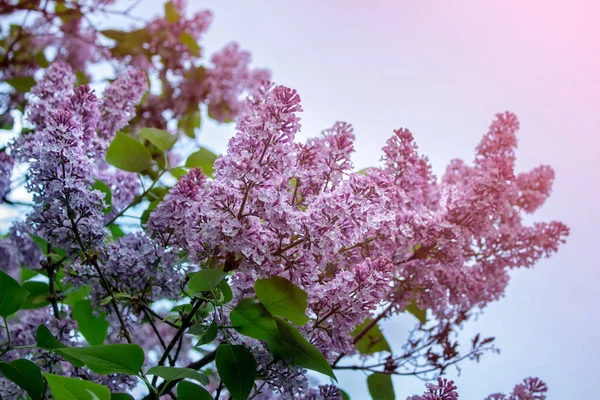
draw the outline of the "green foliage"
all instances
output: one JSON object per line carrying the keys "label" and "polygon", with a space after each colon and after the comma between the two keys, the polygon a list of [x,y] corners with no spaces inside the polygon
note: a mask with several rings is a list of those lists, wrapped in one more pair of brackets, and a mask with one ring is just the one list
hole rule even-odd
{"label": "green foliage", "polygon": [[279,331],[279,340],[267,342],[271,351],[277,356],[290,359],[304,368],[316,371],[326,375],[337,381],[336,377],[328,362],[321,352],[304,338],[301,333],[290,324],[279,317],[274,317]]}
{"label": "green foliage", "polygon": [[[355,344],[356,350],[361,354],[373,354],[377,352],[385,351],[392,352],[389,344],[377,324],[375,324],[370,328],[368,332],[361,337]],[[363,323],[356,327],[352,335],[355,336],[364,330],[372,321],[369,317]]]}
{"label": "green foliage", "polygon": [[95,183],[92,187],[92,190],[98,190],[104,194],[104,201],[105,205],[103,209],[103,213],[106,214],[110,213],[112,206],[112,193],[110,187],[105,183],[97,179],[94,179]]}
{"label": "green foliage", "polygon": [[406,306],[405,310],[414,316],[424,325],[427,321],[427,314],[426,310],[423,310],[418,307],[414,301],[413,301]]}
{"label": "green foliage", "polygon": [[216,359],[216,364],[219,375],[234,400],[246,400],[251,392],[254,382],[257,365],[252,353],[245,346],[222,344],[217,348]]}
{"label": "green foliage", "polygon": [[32,281],[27,281],[22,284],[23,289],[27,290],[29,294],[22,305],[21,305],[20,309],[32,309],[41,308],[46,306],[50,304],[48,300],[49,292],[49,286],[46,282]]}
{"label": "green foliage", "polygon": [[198,341],[195,346],[200,346],[212,342],[216,337],[218,333],[218,327],[214,319],[208,327],[206,327],[199,323],[190,329],[189,334],[196,335],[198,336]]}
{"label": "green foliage", "polygon": [[164,7],[166,20],[170,23],[174,23],[178,21],[181,17],[172,1],[168,1],[170,2],[165,3]]}
{"label": "green foliage", "polygon": [[195,40],[189,33],[184,31],[185,32],[182,32],[179,39],[182,44],[186,45],[190,54],[194,56],[199,56],[201,48],[200,47]]}
{"label": "green foliage", "polygon": [[195,129],[200,128],[202,123],[200,111],[196,108],[183,114],[180,118],[178,122],[178,128],[184,132],[186,136],[191,138],[195,138]]}
{"label": "green foliage", "polygon": [[110,400],[136,400],[130,394],[124,393],[115,393],[111,394]]}
{"label": "green foliage", "polygon": [[88,381],[76,378],[69,378],[46,373],[44,375],[52,393],[55,399],[66,400],[110,400],[111,398],[110,390],[105,386]]}
{"label": "green foliage", "polygon": [[192,292],[199,293],[206,292],[210,292],[217,288],[220,283],[225,277],[226,273],[218,269],[208,268],[209,269],[204,269],[192,274],[188,283],[188,287]]}
{"label": "green foliage", "polygon": [[219,284],[217,287],[218,292],[219,290],[220,296],[218,300],[217,298],[217,303],[222,304],[226,304],[232,301],[233,297],[233,293],[231,288],[227,281],[228,280],[223,279]]}
{"label": "green foliage", "polygon": [[213,167],[214,163],[218,157],[216,154],[205,148],[200,147],[200,150],[193,153],[187,158],[185,166],[188,168],[201,168],[205,176],[211,177],[213,173]]}
{"label": "green foliage", "polygon": [[395,395],[391,378],[390,374],[378,373],[374,373],[367,378],[367,383],[370,394],[373,400],[395,400]]}
{"label": "green foliage", "polygon": [[21,93],[28,93],[35,84],[34,78],[29,76],[23,77],[16,77],[4,80],[18,92]]}
{"label": "green foliage", "polygon": [[174,146],[178,139],[177,135],[170,135],[167,131],[154,128],[142,128],[140,131],[140,136],[148,141],[158,148],[163,151],[168,151]]}
{"label": "green foliage", "polygon": [[94,311],[90,300],[80,300],[72,306],[72,317],[78,324],[78,330],[85,338],[90,345],[100,345],[104,343],[104,340],[108,331],[109,324],[105,317],[107,315],[103,312],[100,312],[98,316],[94,315]]}
{"label": "green foliage", "polygon": [[80,360],[86,366],[95,373],[102,375],[120,373],[134,375],[138,374],[144,362],[145,358],[144,352],[141,347],[135,344],[113,344],[109,345],[105,345],[71,348],[67,347],[55,349],[52,351],[64,357],[66,356]]}
{"label": "green foliage", "polygon": [[189,379],[195,380],[204,385],[208,384],[209,380],[207,376],[199,372],[189,368],[166,367],[164,366],[156,366],[149,369],[145,374],[151,375],[158,376],[164,379],[166,383],[176,380]]}
{"label": "green foliage", "polygon": [[143,144],[127,135],[118,132],[108,148],[106,154],[106,162],[109,164],[114,166],[119,169],[130,172],[142,172],[151,168],[152,164],[152,156],[149,150]]}
{"label": "green foliage", "polygon": [[0,271],[0,316],[6,319],[7,316],[12,314],[19,310],[28,297],[29,293],[28,291],[20,286],[18,282],[4,272]]}
{"label": "green foliage", "polygon": [[241,300],[235,308],[231,311],[230,316],[231,323],[239,333],[259,340],[277,340],[279,334],[277,326],[271,314],[259,300],[247,298]]}
{"label": "green foliage", "polygon": [[308,296],[306,292],[283,277],[275,276],[268,279],[260,279],[255,282],[255,291],[258,298],[261,302],[271,314],[285,318],[297,325],[303,325],[307,323],[310,318],[305,314],[308,303]]}
{"label": "green foliage", "polygon": [[176,179],[178,180],[182,178],[181,177],[186,175],[188,172],[188,170],[186,168],[182,167],[174,167],[169,170],[170,174]]}
{"label": "green foliage", "polygon": [[33,400],[37,400],[41,399],[44,389],[44,382],[39,367],[31,361],[24,359],[18,359],[8,363],[0,361],[0,371],[5,377],[13,382],[26,391]]}
{"label": "green foliage", "polygon": [[178,384],[177,389],[177,396],[178,400],[213,400],[213,398],[208,391],[201,387],[188,381],[183,381]]}

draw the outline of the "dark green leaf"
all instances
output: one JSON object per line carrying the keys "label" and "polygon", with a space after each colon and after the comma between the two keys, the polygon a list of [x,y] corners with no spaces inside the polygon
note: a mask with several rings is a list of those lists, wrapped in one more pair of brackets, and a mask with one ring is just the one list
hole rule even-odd
{"label": "dark green leaf", "polygon": [[149,150],[140,142],[124,134],[118,132],[108,148],[106,154],[106,159],[107,163],[125,171],[134,172],[141,172],[150,169],[152,162],[152,156]]}
{"label": "dark green leaf", "polygon": [[142,214],[140,218],[140,223],[144,228],[147,223],[152,212],[159,205],[162,200],[155,200],[151,202],[150,203],[147,208]]}
{"label": "dark green leaf", "polygon": [[[391,352],[389,344],[383,335],[378,325],[375,325],[355,343],[355,347],[360,354],[372,354],[377,352],[386,351]],[[352,336],[355,336],[364,330],[372,321],[371,319],[366,319],[362,324],[354,329]]]}
{"label": "dark green leaf", "polygon": [[25,76],[27,77],[16,77],[4,80],[5,82],[12,86],[16,91],[20,93],[24,93],[29,92],[36,82],[33,77]]}
{"label": "dark green leaf", "polygon": [[297,325],[303,325],[307,323],[309,318],[305,313],[308,303],[308,296],[306,292],[283,277],[274,276],[268,279],[260,279],[255,282],[255,291],[258,298],[271,314],[283,317]]}
{"label": "dark green leaf", "polygon": [[234,345],[222,344],[217,348],[216,359],[216,364],[219,375],[234,400],[246,400],[250,394],[254,383],[257,365],[252,353],[244,346],[240,345]]}
{"label": "dark green leaf", "polygon": [[216,338],[218,331],[218,327],[214,319],[208,327],[204,327],[199,324],[195,325],[188,333],[199,336],[198,341],[195,346],[200,346],[212,342]]}
{"label": "dark green leaf", "polygon": [[140,136],[148,141],[158,148],[163,151],[167,151],[171,149],[177,141],[178,138],[177,135],[170,135],[167,131],[154,128],[142,128],[140,131]]}
{"label": "dark green leaf", "polygon": [[178,400],[214,400],[211,394],[203,388],[193,383],[185,381],[183,381],[178,384],[177,389],[177,396]]}
{"label": "dark green leaf", "polygon": [[144,352],[141,347],[135,344],[113,344],[106,345],[71,348],[63,348],[52,350],[60,355],[72,357],[81,360],[89,369],[98,374],[104,375],[108,374],[123,373],[131,375],[136,375],[142,366],[145,358]]}
{"label": "dark green leaf", "polygon": [[[55,350],[67,348],[68,347],[56,339],[45,325],[41,324],[38,327],[36,331],[36,340],[37,346],[44,349],[49,350],[55,351]],[[66,360],[74,366],[79,368],[85,365],[80,360],[74,357],[67,355],[62,355]]]}
{"label": "dark green leaf", "polygon": [[217,303],[222,304],[226,304],[230,302],[233,298],[233,295],[232,290],[230,286],[226,280],[225,279],[221,281],[217,287],[222,296]]}
{"label": "dark green leaf", "polygon": [[21,287],[18,282],[4,272],[0,271],[0,316],[5,318],[19,310],[25,301],[29,294],[29,292]]}
{"label": "dark green leaf", "polygon": [[103,208],[103,213],[106,214],[110,213],[112,206],[112,193],[110,187],[103,182],[97,179],[94,179],[95,183],[92,187],[92,190],[98,190],[104,194],[104,202],[105,206]]}
{"label": "dark green leaf", "polygon": [[328,362],[321,352],[304,338],[301,333],[290,324],[279,317],[274,317],[279,330],[279,342],[268,342],[270,348],[277,348],[276,352],[282,352],[276,356],[282,356],[290,359],[305,368],[322,373],[332,378],[337,381],[336,377]]}
{"label": "dark green leaf", "polygon": [[109,324],[105,317],[105,313],[100,311],[96,317],[90,300],[81,300],[72,306],[72,317],[78,324],[78,330],[85,338],[90,345],[100,345],[104,343],[104,340],[108,331]]}
{"label": "dark green leaf", "polygon": [[94,383],[90,381],[76,378],[70,378],[46,373],[44,374],[54,398],[58,400],[110,400],[111,398],[110,390],[105,386]]}
{"label": "dark green leaf", "polygon": [[349,394],[345,391],[340,389],[342,400],[350,400],[350,398]]}
{"label": "dark green leaf", "polygon": [[406,306],[405,310],[414,316],[424,325],[427,321],[427,314],[426,310],[423,310],[418,307],[414,301],[413,301]]}
{"label": "dark green leaf", "polygon": [[34,309],[44,307],[50,304],[48,300],[49,292],[49,286],[46,282],[32,281],[28,281],[23,283],[22,287],[29,292],[29,294],[20,308],[23,309]]}
{"label": "dark green leaf", "polygon": [[230,316],[231,323],[236,331],[244,335],[260,340],[277,340],[278,334],[278,328],[272,316],[266,308],[258,300],[247,298],[241,300],[235,308],[231,311]]}
{"label": "dark green leaf", "polygon": [[188,283],[188,288],[192,291],[196,293],[209,292],[215,289],[224,278],[226,276],[225,272],[218,269],[211,268],[207,269],[204,269],[192,274],[190,279]]}
{"label": "dark green leaf", "polygon": [[214,163],[218,156],[209,150],[205,148],[199,148],[201,149],[193,153],[187,158],[185,167],[190,168],[201,168],[205,176],[211,177],[213,172],[213,167]]}
{"label": "dark green leaf", "polygon": [[110,230],[112,235],[116,238],[122,237],[126,234],[124,232],[119,225],[113,223],[108,226],[109,230]]}
{"label": "dark green leaf", "polygon": [[369,392],[373,400],[395,400],[395,395],[391,378],[389,374],[378,373],[374,373],[367,378],[367,381]]}
{"label": "dark green leaf", "polygon": [[114,393],[112,394],[111,395],[110,400],[135,400],[133,396],[129,394],[125,393]]}
{"label": "dark green leaf", "polygon": [[44,388],[44,382],[39,367],[34,363],[25,359],[18,359],[8,363],[0,361],[0,371],[5,377],[13,382],[27,392],[32,399],[37,400],[41,399]]}
{"label": "dark green leaf", "polygon": [[146,374],[162,377],[166,382],[174,381],[174,380],[178,381],[184,379],[190,379],[195,380],[200,383],[204,385],[208,384],[209,380],[207,376],[195,370],[188,368],[169,367],[161,366],[156,366],[149,369]]}
{"label": "dark green leaf", "polygon": [[38,272],[30,269],[28,268],[22,267],[21,270],[21,282],[24,282],[38,275]]}

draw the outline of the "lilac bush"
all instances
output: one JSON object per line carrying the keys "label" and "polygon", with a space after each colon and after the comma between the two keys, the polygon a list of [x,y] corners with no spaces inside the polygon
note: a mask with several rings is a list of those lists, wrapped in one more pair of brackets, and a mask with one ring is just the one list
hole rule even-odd
{"label": "lilac bush", "polygon": [[[472,317],[503,296],[512,269],[531,266],[556,252],[570,231],[559,221],[524,224],[524,216],[535,212],[550,195],[554,174],[548,165],[519,174],[514,170],[519,121],[510,111],[498,114],[476,149],[472,164],[454,159],[440,178],[434,175],[427,158],[419,153],[413,134],[407,129],[395,130],[384,147],[381,165],[356,172],[352,162],[355,134],[351,125],[340,121],[305,143],[299,143],[301,99],[296,90],[270,82],[267,70],[250,68],[250,54],[233,42],[204,62],[199,43],[213,18],[207,10],[188,17],[183,1],[167,1],[163,15],[128,30],[98,29],[95,19],[115,13],[138,21],[131,9],[118,9],[109,1],[22,1],[2,3],[0,15],[31,17],[2,31],[0,73],[7,89],[0,97],[3,129],[12,139],[0,151],[0,195],[6,207],[18,207],[25,218],[16,219],[0,242],[0,374],[0,397],[8,399],[235,399],[349,399],[337,382],[335,370],[364,371],[373,399],[394,399],[392,376],[417,376],[428,380],[425,393],[410,400],[457,400],[458,388],[443,376],[454,365],[497,351],[493,337],[475,336],[468,344],[457,343],[457,331]],[[235,122],[236,130],[224,154],[217,155],[193,141],[203,115],[221,123]],[[379,324],[402,313],[413,314],[416,324],[403,348],[391,348]],[[492,394],[487,399],[546,399],[547,385],[537,378],[527,378],[508,394]],[[90,70],[101,63],[111,66],[113,75],[96,78]],[[22,186],[30,193],[31,203],[16,200],[13,193]],[[104,90],[92,90],[94,77],[103,82]],[[24,177],[12,172],[26,169]]]}

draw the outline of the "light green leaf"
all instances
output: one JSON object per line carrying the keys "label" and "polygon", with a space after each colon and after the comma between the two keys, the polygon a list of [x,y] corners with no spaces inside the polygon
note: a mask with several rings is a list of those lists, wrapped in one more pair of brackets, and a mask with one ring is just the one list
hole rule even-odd
{"label": "light green leaf", "polygon": [[218,269],[210,268],[208,269],[204,269],[192,274],[190,279],[188,283],[188,288],[192,291],[196,293],[209,292],[215,289],[225,277],[226,273]]}
{"label": "light green leaf", "polygon": [[218,157],[216,154],[205,148],[199,148],[201,149],[193,153],[187,158],[185,166],[188,168],[201,168],[203,172],[207,177],[211,177],[213,172],[213,166],[215,161]]}
{"label": "light green leaf", "polygon": [[274,317],[280,334],[279,342],[268,342],[270,350],[272,348],[278,349],[274,353],[282,352],[274,355],[278,356],[282,356],[290,359],[305,368],[322,373],[332,378],[337,381],[336,377],[328,362],[321,352],[304,338],[300,332],[290,324],[279,317]]}
{"label": "light green leaf", "polygon": [[186,45],[190,54],[194,56],[199,56],[200,54],[200,46],[199,46],[194,38],[188,32],[184,31],[185,32],[182,32],[179,39],[182,44]]}
{"label": "light green leaf", "polygon": [[92,190],[98,190],[104,194],[104,202],[105,206],[103,208],[103,213],[106,214],[110,213],[112,206],[112,193],[110,187],[105,183],[100,180],[94,179],[95,183],[92,187]]}
{"label": "light green leaf", "polygon": [[257,365],[252,353],[244,346],[240,345],[234,345],[222,344],[217,348],[216,359],[216,364],[219,375],[234,400],[246,400],[250,394],[254,383]]}
{"label": "light green leaf", "polygon": [[395,400],[395,394],[390,374],[374,373],[367,378],[367,383],[370,394],[373,400]]}
{"label": "light green leaf", "polygon": [[105,386],[94,383],[90,381],[76,378],[70,378],[46,373],[44,374],[54,398],[58,400],[110,400],[111,398],[110,390]]}
{"label": "light green leaf", "polygon": [[29,294],[29,292],[21,287],[18,282],[4,272],[0,271],[0,316],[5,318],[19,310],[25,301]]}
{"label": "light green leaf", "polygon": [[103,312],[99,312],[97,317],[95,314],[90,300],[80,300],[72,306],[72,317],[78,324],[78,330],[85,338],[90,345],[100,345],[104,343],[104,340],[108,331],[109,324],[105,317],[107,315]]}
{"label": "light green leaf", "polygon": [[178,180],[182,178],[181,177],[186,175],[188,172],[188,170],[186,168],[182,167],[174,167],[169,170],[170,174],[176,179]]}
{"label": "light green leaf", "polygon": [[170,23],[174,23],[178,21],[181,17],[172,1],[169,1],[164,5],[165,13],[166,20]]}
{"label": "light green leaf", "polygon": [[[355,343],[355,347],[360,354],[373,354],[377,352],[386,351],[391,352],[390,346],[379,327],[376,324]],[[355,328],[352,334],[353,337],[357,335],[365,329],[372,321],[371,319],[367,318],[364,322]]]}
{"label": "light green leaf", "polygon": [[39,367],[34,363],[25,359],[18,359],[8,363],[0,361],[0,371],[5,377],[13,382],[26,391],[33,400],[37,400],[41,399],[44,389],[44,382]]}
{"label": "light green leaf", "polygon": [[178,381],[184,379],[190,379],[195,380],[200,383],[204,385],[208,384],[209,380],[207,376],[197,371],[190,368],[167,367],[163,366],[156,366],[149,369],[146,373],[150,375],[158,376],[164,379],[167,383],[171,381]]}
{"label": "light green leaf", "polygon": [[119,169],[130,172],[141,172],[150,169],[152,165],[152,156],[149,150],[140,142],[124,134],[118,132],[108,148],[106,154],[106,159],[107,163],[114,166]]}
{"label": "light green leaf", "polygon": [[310,318],[305,314],[308,303],[308,296],[306,292],[283,277],[274,276],[268,279],[260,279],[255,282],[255,291],[258,298],[271,314],[285,318],[297,325],[303,325],[307,323]]}
{"label": "light green leaf", "polygon": [[84,347],[68,348],[61,348],[53,350],[59,355],[73,357],[83,362],[89,369],[98,374],[104,375],[108,374],[123,373],[131,375],[137,375],[144,362],[145,357],[144,352],[141,347],[135,344],[112,344],[110,345],[104,345]]}
{"label": "light green leaf", "polygon": [[142,128],[140,131],[140,136],[147,140],[162,151],[168,151],[174,146],[178,139],[178,135],[170,135],[167,131],[154,128]]}
{"label": "light green leaf", "polygon": [[214,400],[211,394],[203,388],[193,383],[185,381],[183,381],[178,384],[177,389],[177,396],[178,400]]}
{"label": "light green leaf", "polygon": [[25,76],[27,77],[16,77],[4,80],[7,83],[13,87],[16,91],[20,93],[24,93],[29,92],[36,82],[33,77]]}
{"label": "light green leaf", "polygon": [[29,294],[20,308],[21,309],[34,309],[44,307],[51,303],[48,301],[49,291],[49,286],[46,282],[32,281],[27,281],[22,284],[22,287],[29,292]]}
{"label": "light green leaf", "polygon": [[230,316],[231,323],[236,331],[244,335],[260,340],[277,340],[279,334],[277,326],[272,316],[262,303],[255,299],[246,298],[241,300],[235,308],[231,311]]}

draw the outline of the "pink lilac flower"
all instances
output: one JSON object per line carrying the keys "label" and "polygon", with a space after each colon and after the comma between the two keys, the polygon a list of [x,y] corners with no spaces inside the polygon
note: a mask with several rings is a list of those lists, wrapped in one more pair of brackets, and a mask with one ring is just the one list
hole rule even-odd
{"label": "pink lilac flower", "polygon": [[455,400],[459,398],[458,394],[456,391],[457,387],[455,386],[453,381],[445,379],[439,378],[437,380],[437,384],[434,383],[430,384],[426,384],[427,391],[421,396],[412,396],[407,398],[407,400]]}

